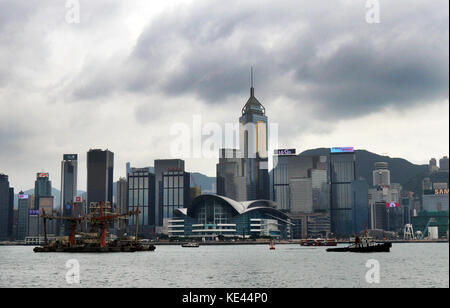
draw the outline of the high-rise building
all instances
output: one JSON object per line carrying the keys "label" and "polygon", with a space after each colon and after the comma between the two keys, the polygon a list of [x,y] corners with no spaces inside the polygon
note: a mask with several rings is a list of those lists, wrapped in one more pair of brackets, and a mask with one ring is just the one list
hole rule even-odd
{"label": "high-rise building", "polygon": [[373,186],[390,186],[390,173],[389,166],[387,162],[376,162],[374,166],[373,175]]}
{"label": "high-rise building", "polygon": [[439,171],[444,171],[448,172],[449,170],[449,158],[446,156],[445,156],[439,160]]}
{"label": "high-rise building", "polygon": [[[330,197],[329,192],[330,192],[328,180],[328,168],[324,170],[322,169],[312,169],[311,172],[312,187],[313,195],[313,207],[315,212],[329,212]],[[321,156],[321,159],[325,160],[325,164],[327,156]]]}
{"label": "high-rise building", "polygon": [[28,223],[28,236],[33,237],[39,236],[39,225],[41,218],[40,220],[39,214],[39,210],[29,210]]}
{"label": "high-rise building", "polygon": [[[116,184],[117,186],[116,193],[117,191],[116,207],[116,211],[119,213],[124,213],[128,212],[128,204],[127,206],[128,198],[128,183],[127,178],[123,178],[121,177]],[[118,235],[121,236],[126,232],[126,228],[127,224],[125,219],[121,219],[116,222],[116,227],[115,227],[118,232]]]}
{"label": "high-rise building", "polygon": [[[315,210],[328,210],[328,169],[326,156],[299,156],[291,154],[277,154],[281,152],[285,153],[286,151],[277,150],[275,156],[273,157],[274,165],[272,181],[273,200],[278,203],[278,209],[282,211],[291,211],[292,206],[290,197],[294,195],[291,192],[291,178],[299,178],[310,179],[312,190],[312,196],[307,198],[312,198],[313,204]],[[295,154],[294,149],[289,152]]]}
{"label": "high-rise building", "polygon": [[353,148],[332,148],[330,156],[330,167],[331,189],[331,206],[330,210],[331,220],[331,231],[337,235],[347,235],[352,234],[353,224],[352,194],[351,189],[352,183],[356,178],[356,157]]}
{"label": "high-rise building", "polygon": [[12,219],[14,207],[14,193],[12,190],[12,199],[11,196],[11,189],[9,186],[9,181],[8,176],[4,174],[0,174],[0,240],[6,240],[10,238],[12,234]]}
{"label": "high-rise building", "polygon": [[35,184],[35,188],[34,192],[35,198],[34,209],[39,210],[39,198],[42,197],[47,197],[52,196],[52,189],[51,182],[49,179],[49,173],[41,172],[42,173],[37,173]]}
{"label": "high-rise building", "polygon": [[183,208],[187,208],[190,204],[190,174],[181,169],[172,169],[164,172],[163,177],[163,182],[162,197],[160,200],[162,201],[163,221],[163,233],[168,234],[167,226],[169,225],[169,220],[173,219],[173,214],[176,209]]}
{"label": "high-rise building", "polygon": [[156,232],[161,234],[163,223],[163,199],[162,201],[163,193],[163,174],[168,171],[173,170],[185,170],[185,164],[184,160],[178,159],[163,159],[161,160],[155,160],[155,183],[156,187],[155,194],[155,202],[156,206],[155,213],[155,224],[157,228]]}
{"label": "high-rise building", "polygon": [[63,214],[63,216],[72,216],[73,204],[77,195],[77,184],[78,154],[64,154],[61,163],[61,180],[60,203],[60,210]]}
{"label": "high-rise building", "polygon": [[308,178],[292,177],[289,184],[290,196],[290,213],[304,213],[309,214],[313,213],[313,200],[312,179]]}
{"label": "high-rise building", "polygon": [[[53,211],[54,197],[52,196],[41,196],[38,201],[39,207],[39,214],[42,215],[45,211],[45,214],[49,215],[53,215]],[[47,223],[47,228],[46,230],[47,234],[55,234],[55,231],[53,227],[53,221],[51,220],[47,220],[46,225]],[[44,235],[44,229],[43,220],[39,221],[39,235]]]}
{"label": "high-rise building", "polygon": [[352,182],[351,186],[352,196],[352,210],[353,214],[352,221],[352,233],[356,234],[360,234],[364,229],[369,228],[369,211],[368,192],[369,186],[366,180],[361,178]]}
{"label": "high-rise building", "polygon": [[117,211],[120,213],[126,213],[128,210],[127,206],[128,194],[128,183],[127,178],[120,177],[117,183],[117,196],[116,203]]}
{"label": "high-rise building", "polygon": [[30,199],[29,195],[25,194],[21,191],[18,196],[18,218],[17,239],[23,241],[24,240],[28,233],[28,212],[30,208],[29,203],[30,205]]}
{"label": "high-rise building", "polygon": [[437,165],[437,162],[435,158],[431,158],[429,162],[429,172],[432,173],[438,171],[439,169]]}
{"label": "high-rise building", "polygon": [[15,195],[14,192],[14,188],[10,187],[9,190],[9,195],[8,202],[9,200],[8,215],[8,237],[11,239],[15,237],[14,233],[13,235],[14,217],[14,199]]}
{"label": "high-rise building", "polygon": [[87,201],[88,207],[91,202],[110,202],[112,205],[113,199],[113,179],[114,157],[114,153],[108,150],[103,151],[97,149],[93,150],[91,149],[87,154]]}
{"label": "high-rise building", "polygon": [[[404,225],[405,209],[402,207],[401,202],[402,188],[400,184],[392,182],[390,187],[386,186],[379,186],[369,189],[368,197],[369,201],[370,225],[372,229],[377,229],[389,231],[399,231]],[[397,204],[397,207],[388,207],[389,204]]]}
{"label": "high-rise building", "polygon": [[247,190],[245,170],[245,160],[238,149],[221,149],[220,151],[219,162],[216,167],[216,176],[217,194],[238,201],[245,201],[247,197]]}
{"label": "high-rise building", "polygon": [[270,184],[268,170],[268,119],[265,113],[265,109],[261,103],[257,100],[254,94],[253,79],[253,71],[252,73],[252,82],[250,92],[250,97],[242,110],[242,115],[239,120],[240,124],[240,149],[245,159],[245,167],[244,172],[246,179],[247,200],[252,200],[263,199],[268,200],[270,197]]}
{"label": "high-rise building", "polygon": [[[149,168],[131,168],[127,180],[128,191],[126,194],[128,197],[128,201],[127,205],[128,211],[133,211],[139,208],[139,233],[148,236],[155,234],[155,217],[156,213],[155,192],[155,175],[151,172]],[[135,219],[128,219],[128,232],[134,232],[136,224]],[[123,193],[121,188],[121,192],[118,198],[123,199]],[[121,185],[124,185],[123,180]],[[119,185],[118,187],[118,193],[119,191]]]}
{"label": "high-rise building", "polygon": [[126,164],[126,175],[128,175],[131,171],[131,164],[132,163],[128,162]]}

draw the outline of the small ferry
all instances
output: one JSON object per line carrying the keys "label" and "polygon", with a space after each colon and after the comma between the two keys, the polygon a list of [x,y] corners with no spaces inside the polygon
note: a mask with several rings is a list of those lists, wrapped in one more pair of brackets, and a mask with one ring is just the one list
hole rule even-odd
{"label": "small ferry", "polygon": [[182,247],[187,248],[197,248],[201,245],[199,243],[193,242],[188,242],[190,243],[186,243],[182,244]]}
{"label": "small ferry", "polygon": [[337,246],[337,241],[334,239],[322,239],[318,238],[320,239],[310,239],[302,240],[300,243],[301,246]]}
{"label": "small ferry", "polygon": [[354,243],[347,247],[337,248],[331,248],[327,249],[327,252],[350,252],[363,253],[386,252],[390,252],[390,248],[392,247],[392,243],[390,242],[377,243],[370,237],[364,237],[362,238],[356,237]]}

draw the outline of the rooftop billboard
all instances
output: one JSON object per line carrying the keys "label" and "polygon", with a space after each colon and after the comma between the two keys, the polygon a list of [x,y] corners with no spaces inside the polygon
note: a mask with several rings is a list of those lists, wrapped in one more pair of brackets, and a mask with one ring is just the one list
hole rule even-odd
{"label": "rooftop billboard", "polygon": [[63,156],[63,160],[69,161],[73,160],[77,160],[77,156],[79,155],[76,154],[64,154]]}
{"label": "rooftop billboard", "polygon": [[354,153],[354,147],[334,147],[332,148],[331,149],[331,153]]}
{"label": "rooftop billboard", "polygon": [[278,149],[274,151],[274,154],[277,155],[295,155],[296,153],[296,149]]}

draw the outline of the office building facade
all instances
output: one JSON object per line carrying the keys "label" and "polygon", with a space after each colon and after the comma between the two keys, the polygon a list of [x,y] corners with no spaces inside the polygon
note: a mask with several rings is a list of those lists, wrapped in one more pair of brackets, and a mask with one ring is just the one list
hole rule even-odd
{"label": "office building facade", "polygon": [[155,224],[157,233],[162,233],[163,219],[163,190],[164,186],[163,181],[163,176],[165,172],[172,171],[176,171],[185,170],[185,164],[184,160],[178,159],[160,159],[155,161],[155,202],[156,206],[155,211]]}
{"label": "office building facade", "polygon": [[163,184],[162,195],[160,199],[162,201],[163,221],[163,233],[168,234],[167,226],[170,225],[168,221],[172,219],[175,210],[189,206],[190,202],[190,173],[187,173],[183,170],[172,170],[164,173],[163,176]]}
{"label": "office building facade", "polygon": [[448,172],[449,170],[449,158],[446,156],[445,156],[439,160],[439,171],[441,171]]}
{"label": "office building facade", "polygon": [[235,149],[220,149],[219,162],[216,167],[216,180],[217,194],[224,196],[237,201],[243,201],[247,199],[247,186],[245,169],[246,167],[245,160],[239,150]]}
{"label": "office building facade", "polygon": [[379,186],[389,186],[391,185],[390,180],[390,172],[388,163],[384,162],[378,162],[374,164],[373,177],[373,185],[374,187]]}
{"label": "office building facade", "polygon": [[[289,150],[289,152],[294,154],[277,154],[273,157],[274,165],[272,173],[272,198],[278,205],[280,210],[286,212],[299,212],[301,208],[307,208],[307,212],[327,212],[329,209],[329,188],[327,156],[296,156],[294,150]],[[307,195],[303,194],[299,195],[299,191],[291,186],[296,185],[300,185],[300,182],[307,186]],[[296,204],[293,203],[292,198],[296,196]],[[309,204],[301,204],[302,200]],[[287,152],[285,151],[277,150],[276,152]]]}
{"label": "office building facade", "polygon": [[352,222],[352,233],[358,235],[364,230],[369,228],[370,224],[369,217],[369,209],[368,194],[369,186],[366,180],[361,178],[352,182],[351,186],[352,196],[352,215],[353,213]]}
{"label": "office building facade", "polygon": [[242,115],[239,120],[240,126],[240,149],[245,159],[244,175],[246,180],[246,192],[247,196],[246,200],[268,200],[270,197],[270,182],[268,170],[268,119],[265,113],[265,109],[261,103],[255,97],[254,92],[253,81],[250,91],[250,97],[242,110]]}
{"label": "office building facade", "polygon": [[49,178],[49,173],[43,172],[39,173],[37,173],[36,177],[34,194],[35,198],[35,200],[34,209],[38,210],[39,208],[39,198],[42,197],[47,197],[52,196],[52,189],[51,182]]}
{"label": "office building facade", "polygon": [[77,184],[78,162],[78,154],[64,154],[61,163],[61,180],[60,203],[60,210],[63,212],[63,216],[71,216],[72,214],[71,210],[74,202],[77,195]]}
{"label": "office building facade", "polygon": [[18,196],[18,204],[17,235],[17,239],[23,241],[28,234],[28,212],[30,208],[30,203],[31,197],[27,194],[25,194],[21,191]]}
{"label": "office building facade", "polygon": [[[134,211],[138,208],[140,212],[138,217],[139,227],[139,233],[145,236],[152,236],[155,232],[156,207],[155,198],[155,190],[156,186],[155,181],[155,174],[152,173],[149,168],[130,168],[127,178],[127,190],[126,194],[128,199],[127,208],[128,211]],[[134,232],[136,224],[136,220],[129,217],[127,231],[130,233]],[[120,198],[123,199],[123,195],[124,193],[121,188]],[[123,180],[121,185],[124,185]]]}
{"label": "office building facade", "polygon": [[352,183],[356,178],[356,170],[355,166],[356,162],[356,156],[353,149],[339,148],[332,148],[330,156],[330,167],[331,189],[331,206],[330,210],[331,220],[331,230],[336,235],[347,235],[352,234],[353,228],[352,190],[351,189]]}
{"label": "office building facade", "polygon": [[110,202],[112,205],[113,199],[113,180],[114,158],[114,153],[108,150],[103,151],[103,150],[94,149],[89,151],[87,154],[87,202],[88,206],[92,202]]}
{"label": "office building facade", "polygon": [[[14,205],[14,192],[10,187],[9,180],[8,176],[4,174],[0,174],[0,240],[6,240],[11,238],[12,234],[12,225]],[[11,190],[12,192],[12,198],[11,195]]]}

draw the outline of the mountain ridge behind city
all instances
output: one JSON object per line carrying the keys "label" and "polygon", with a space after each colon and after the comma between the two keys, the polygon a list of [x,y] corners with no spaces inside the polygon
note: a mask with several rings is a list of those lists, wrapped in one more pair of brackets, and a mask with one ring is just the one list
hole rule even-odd
{"label": "mountain ridge behind city", "polygon": [[[370,186],[372,186],[372,171],[376,162],[388,162],[391,173],[391,183],[398,183],[402,185],[403,189],[412,191],[417,195],[422,195],[422,182],[423,178],[430,176],[428,172],[428,165],[424,164],[422,165],[414,164],[403,158],[394,158],[387,156],[381,155],[365,150],[356,150],[356,174],[357,178],[365,178]],[[208,176],[198,172],[191,172],[191,186],[200,186],[203,192],[212,192],[217,178]],[[322,155],[329,156],[330,152],[330,148],[317,148],[304,151],[297,155],[302,156]],[[60,192],[57,188],[52,187],[52,194],[55,198],[55,207],[59,206]],[[24,191],[25,194],[33,194],[35,189],[29,189]],[[79,190],[77,194],[82,195],[87,192]],[[114,182],[114,195],[116,192],[116,182]],[[17,198],[15,198],[15,207],[17,207]],[[448,182],[448,178],[440,180]]]}

